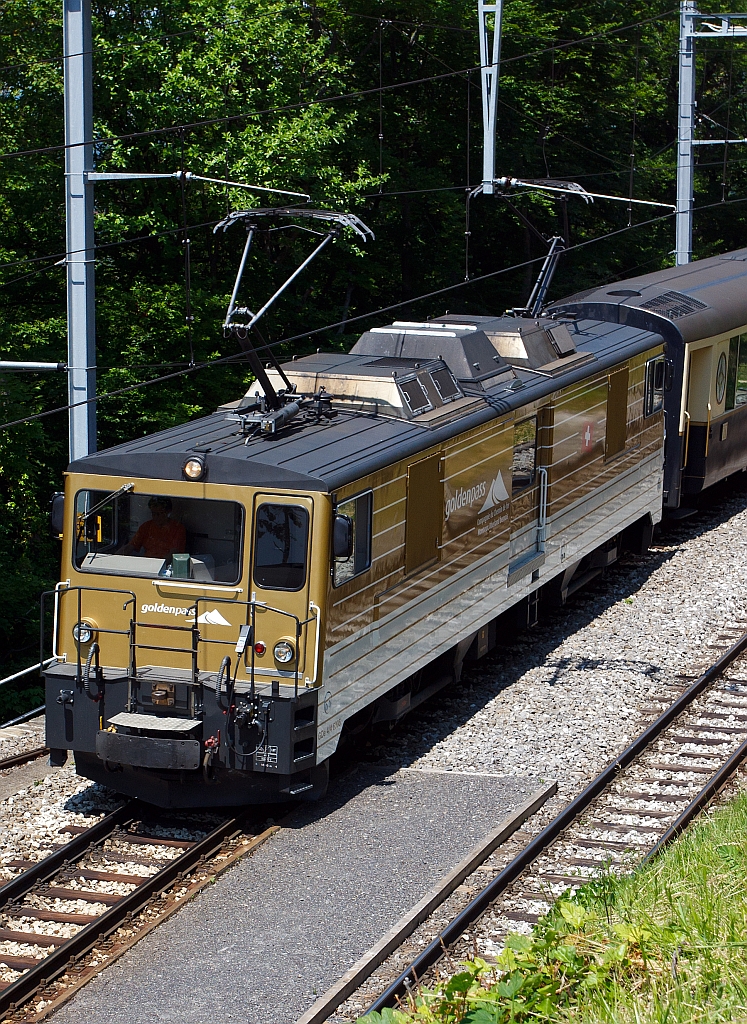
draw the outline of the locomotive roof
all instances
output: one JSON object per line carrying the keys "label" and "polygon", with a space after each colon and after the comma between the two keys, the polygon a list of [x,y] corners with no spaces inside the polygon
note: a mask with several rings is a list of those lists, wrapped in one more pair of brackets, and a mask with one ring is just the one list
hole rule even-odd
{"label": "locomotive roof", "polygon": [[[735,251],[579,292],[551,304],[551,310],[579,307],[588,315],[608,316],[601,306],[634,308],[661,316],[674,323],[684,341],[691,342],[720,335],[747,325],[747,247]],[[621,308],[615,318],[624,323],[624,314]]]}
{"label": "locomotive roof", "polygon": [[[188,455],[200,450],[206,456],[208,482],[330,492],[395,462],[432,447],[496,417],[512,412],[662,343],[660,334],[625,325],[580,319],[568,325],[578,353],[556,360],[551,373],[516,365],[491,380],[473,381],[469,386],[462,384],[464,399],[446,407],[438,417],[405,418],[379,413],[374,405],[368,412],[333,400],[336,417],[313,422],[300,414],[276,435],[246,437],[237,410],[226,406],[210,415],[91,455],[70,464],[70,472],[142,478],[182,480],[182,466]],[[362,374],[371,361],[370,354],[331,357],[320,353],[284,365],[288,372],[329,368],[330,360]],[[465,325],[483,326],[486,318],[465,316],[458,319]],[[412,360],[402,359],[401,363],[412,365]]]}

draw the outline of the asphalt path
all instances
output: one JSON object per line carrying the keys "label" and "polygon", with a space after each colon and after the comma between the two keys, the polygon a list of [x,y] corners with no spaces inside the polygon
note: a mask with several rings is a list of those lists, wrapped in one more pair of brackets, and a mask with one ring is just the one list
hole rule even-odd
{"label": "asphalt path", "polygon": [[342,974],[508,814],[525,802],[536,788],[536,781],[487,775],[361,767],[333,783],[325,800],[296,810],[273,837],[121,957],[51,1017],[55,1024],[202,1024],[213,1019],[225,1024],[291,1024]]}

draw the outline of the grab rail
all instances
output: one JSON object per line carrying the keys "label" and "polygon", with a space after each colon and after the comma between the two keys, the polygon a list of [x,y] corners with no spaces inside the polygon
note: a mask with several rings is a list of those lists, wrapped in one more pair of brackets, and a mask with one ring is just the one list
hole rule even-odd
{"label": "grab rail", "polygon": [[685,440],[684,459],[681,467],[681,471],[685,471],[688,462],[691,416],[687,410],[685,410],[684,414],[686,422],[685,431]]}
{"label": "grab rail", "polygon": [[[44,631],[46,598],[54,595],[56,604],[54,623],[53,649],[56,653],[59,628],[58,601],[66,594],[77,592],[77,614],[76,623],[81,622],[82,612],[82,591],[94,593],[104,593],[124,595],[128,598],[122,607],[124,612],[131,603],[133,607],[133,616],[130,620],[130,627],[125,630],[106,629],[97,624],[94,628],[97,633],[131,636],[133,629],[134,617],[137,601],[135,593],[129,590],[109,588],[78,586],[72,587],[68,585],[58,584],[53,591],[43,592],[40,599],[40,662],[44,662]],[[82,679],[82,670],[81,645],[76,642],[77,654],[77,664],[76,680]],[[62,660],[61,656],[54,654],[58,661]]]}
{"label": "grab rail", "polygon": [[320,609],[315,603],[310,601],[308,606],[314,615],[316,631],[315,636],[314,663],[314,674],[312,679],[306,678],[305,683],[310,686],[315,685],[318,673],[318,667],[320,643],[321,621]]}
{"label": "grab rail", "polygon": [[544,552],[545,548],[546,534],[547,510],[548,486],[548,473],[546,468],[540,466],[538,473],[540,480],[540,486],[537,534],[537,544],[539,552]]}
{"label": "grab rail", "polygon": [[244,588],[228,586],[219,583],[211,584],[193,581],[186,582],[174,581],[168,577],[151,580],[151,584],[156,587],[163,588],[187,588],[191,590],[199,589],[216,590],[235,593],[244,593]]}

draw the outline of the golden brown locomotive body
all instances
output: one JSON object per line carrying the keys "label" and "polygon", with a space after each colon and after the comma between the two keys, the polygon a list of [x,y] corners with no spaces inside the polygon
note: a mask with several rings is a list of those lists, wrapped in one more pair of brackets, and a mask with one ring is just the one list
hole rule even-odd
{"label": "golden brown locomotive body", "polygon": [[[666,369],[661,336],[643,330],[596,322],[446,317],[420,324],[400,323],[365,333],[349,356],[317,354],[283,366],[290,386],[282,423],[265,434],[258,390],[208,417],[86,458],[70,467],[66,484],[62,580],[54,595],[56,663],[47,670],[48,741],[58,759],[72,749],[80,772],[127,793],[164,805],[238,804],[323,792],[327,764],[343,733],[371,721],[394,721],[459,673],[465,657],[479,657],[495,644],[495,621],[509,609],[530,622],[541,590],[560,602],[578,583],[614,560],[622,545],[644,546],[661,508],[663,405]],[[150,542],[159,532],[147,524],[162,498],[163,534],[178,551]]]}

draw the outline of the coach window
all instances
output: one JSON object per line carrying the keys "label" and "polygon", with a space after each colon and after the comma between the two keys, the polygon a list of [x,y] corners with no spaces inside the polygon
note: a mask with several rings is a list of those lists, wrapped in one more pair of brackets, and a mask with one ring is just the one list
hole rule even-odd
{"label": "coach window", "polygon": [[739,407],[747,404],[747,334],[742,334],[736,338],[730,340],[730,356],[731,358],[732,340],[735,344],[736,352],[735,395],[735,407]]}
{"label": "coach window", "polygon": [[736,390],[739,352],[739,336],[730,338],[728,351],[726,359],[727,363],[726,384],[724,403],[725,411],[729,411],[735,408],[736,400]]}
{"label": "coach window", "polygon": [[369,569],[371,561],[372,497],[373,492],[369,491],[342,502],[336,508],[336,513],[347,517],[352,524],[353,538],[353,551],[349,558],[336,559],[334,563],[333,581],[335,588]]}
{"label": "coach window", "polygon": [[254,580],[257,585],[265,589],[296,591],[301,589],[306,582],[309,517],[306,509],[298,505],[266,503],[259,506],[256,515],[254,555]]}
{"label": "coach window", "polygon": [[514,425],[514,437],[512,467],[512,493],[515,496],[534,484],[536,457],[537,418],[534,417]]}
{"label": "coach window", "polygon": [[648,417],[661,410],[664,404],[664,389],[665,361],[663,355],[646,361],[645,373],[644,415]]}

